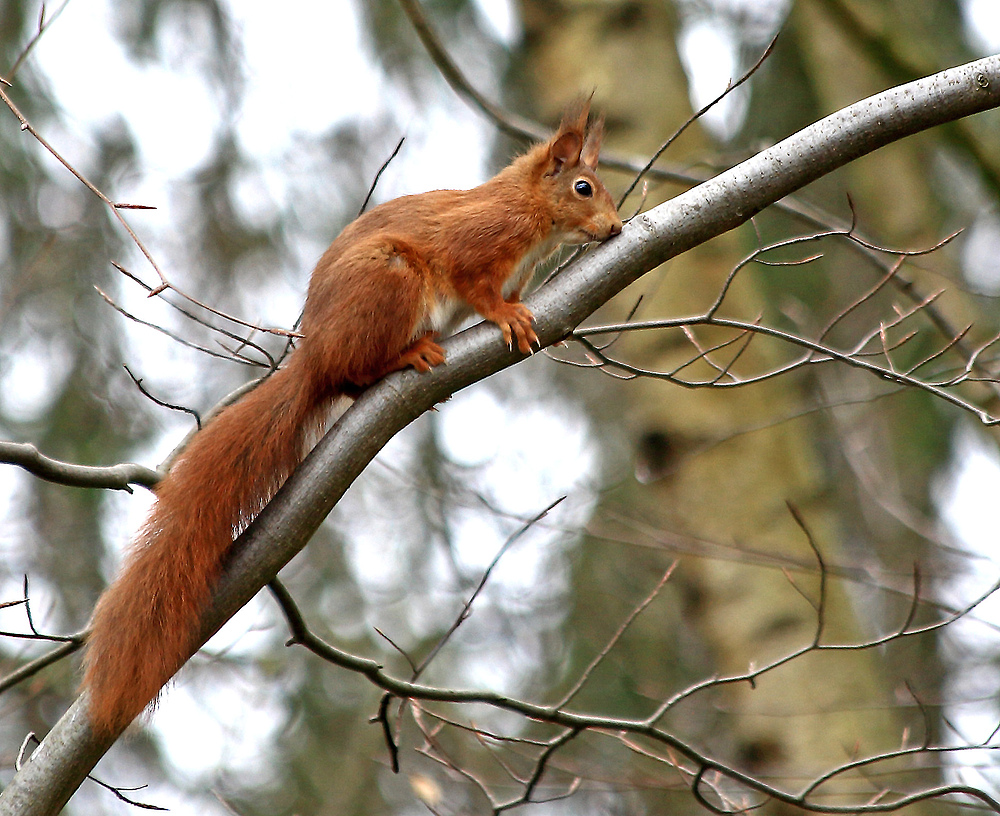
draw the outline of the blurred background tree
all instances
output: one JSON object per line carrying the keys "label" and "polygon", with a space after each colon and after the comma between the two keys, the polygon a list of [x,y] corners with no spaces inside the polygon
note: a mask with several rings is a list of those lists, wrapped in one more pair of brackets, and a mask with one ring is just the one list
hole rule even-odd
{"label": "blurred background tree", "polygon": [[[932,620],[971,601],[1000,571],[985,549],[969,482],[996,486],[1000,468],[992,437],[954,410],[839,367],[822,366],[747,388],[691,390],[564,367],[539,356],[465,392],[409,428],[381,455],[283,577],[318,633],[406,674],[405,653],[421,659],[460,611],[487,564],[523,521],[565,494],[568,498],[506,553],[469,619],[424,676],[429,683],[492,688],[543,701],[559,699],[676,558],[667,587],[633,624],[574,701],[579,708],[640,717],[690,682],[763,664],[809,641],[816,626],[817,561],[786,503],[797,508],[830,567],[826,639],[856,643],[894,630],[908,615],[916,562],[924,578],[918,620]],[[93,182],[115,200],[158,206],[126,214],[174,282],[198,299],[261,324],[293,326],[314,258],[358,210],[374,175],[402,134],[408,138],[375,192],[378,200],[424,189],[476,185],[519,149],[454,97],[395,1],[250,7],[203,0],[110,2],[100,9],[0,0],[0,70],[23,113]],[[591,89],[608,122],[607,152],[644,158],[782,31],[775,53],[752,79],[669,149],[663,164],[696,176],[708,174],[865,95],[1000,48],[974,0],[741,2],[730,0],[493,3],[438,0],[421,7],[470,83],[506,107],[552,125],[565,102]],[[96,198],[5,116],[0,116],[0,438],[32,442],[50,456],[84,464],[158,463],[193,422],[152,402],[137,389],[123,364],[160,400],[203,410],[259,370],[205,356],[112,311],[94,287],[146,320],[225,353],[210,334],[157,301],[110,266],[114,260],[155,286],[155,275]],[[402,774],[392,775],[380,730],[369,722],[380,694],[358,678],[283,646],[285,623],[262,595],[185,670],[149,724],[99,765],[98,776],[116,785],[150,784],[137,798],[183,813],[302,814],[482,812],[486,801],[474,784],[413,750],[423,739],[404,717]],[[810,655],[758,680],[699,694],[669,713],[669,727],[745,771],[792,787],[852,757],[930,738],[947,743],[984,739],[997,722],[996,619],[984,611],[978,623],[851,654]],[[678,315],[705,309],[734,265],[760,243],[851,220],[850,196],[862,232],[880,244],[907,249],[930,246],[959,226],[972,228],[942,251],[908,261],[902,271],[920,293],[945,288],[939,313],[957,327],[977,320],[977,343],[996,327],[1000,118],[992,113],[912,138],[857,162],[803,192],[797,204],[815,220],[776,210],[645,277],[597,317]],[[0,471],[0,601],[17,599],[27,573],[36,625],[49,633],[79,630],[150,499],[49,485],[11,468]],[[577,775],[585,781],[572,799],[533,810],[581,813],[700,812],[683,773],[614,739],[590,739],[557,755],[544,790],[558,794]],[[885,271],[832,239],[815,265],[755,268],[740,276],[727,308],[787,325],[822,326]],[[64,661],[0,696],[0,768],[9,768],[26,731],[45,732],[74,692],[76,664]],[[834,784],[830,795],[930,785],[959,773],[993,786],[996,761],[977,753]],[[499,762],[527,762],[448,728],[436,747],[505,795],[518,792]],[[643,333],[619,341],[616,353],[649,369],[670,370],[693,353],[683,334]],[[131,810],[104,790],[86,784],[66,812],[109,815]],[[907,294],[889,287],[840,331],[870,327]],[[0,639],[0,673],[44,652],[43,645]],[[541,736],[490,711],[475,711],[478,727]],[[765,365],[780,352],[756,343],[744,362]],[[24,628],[22,610],[3,610],[0,629]],[[679,189],[655,183],[645,207]],[[610,187],[624,189],[627,176],[605,172]]]}

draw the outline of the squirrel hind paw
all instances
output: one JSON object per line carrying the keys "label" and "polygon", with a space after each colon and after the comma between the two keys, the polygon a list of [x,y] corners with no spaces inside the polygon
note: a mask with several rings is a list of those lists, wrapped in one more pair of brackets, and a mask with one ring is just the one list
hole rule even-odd
{"label": "squirrel hind paw", "polygon": [[427,373],[434,367],[446,363],[445,353],[442,347],[434,341],[432,334],[426,334],[419,338],[405,351],[400,356],[397,362],[396,369],[402,369],[411,366],[421,373]]}

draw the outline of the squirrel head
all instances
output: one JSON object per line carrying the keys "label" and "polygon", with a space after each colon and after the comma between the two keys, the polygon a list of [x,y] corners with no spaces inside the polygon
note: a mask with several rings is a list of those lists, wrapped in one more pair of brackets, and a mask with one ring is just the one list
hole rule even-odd
{"label": "squirrel head", "polygon": [[548,210],[561,243],[578,244],[605,240],[621,232],[622,222],[610,194],[595,174],[604,130],[602,118],[588,124],[590,101],[587,97],[568,108],[556,133],[546,142],[536,146],[528,155],[534,159],[534,168],[538,178],[538,190]]}

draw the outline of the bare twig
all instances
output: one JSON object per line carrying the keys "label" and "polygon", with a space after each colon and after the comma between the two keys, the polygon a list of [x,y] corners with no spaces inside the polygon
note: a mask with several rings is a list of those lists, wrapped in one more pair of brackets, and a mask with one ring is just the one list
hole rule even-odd
{"label": "bare twig", "polygon": [[411,679],[414,682],[423,672],[444,646],[459,627],[471,614],[473,604],[485,587],[493,571],[505,553],[528,531],[567,497],[563,496],[554,501],[526,522],[503,543],[483,573],[478,584],[451,625],[435,644],[427,655],[416,668]]}
{"label": "bare twig", "polygon": [[121,207],[109,198],[54,148],[33,126],[12,100],[0,83],[0,98],[7,106],[19,121],[21,130],[28,133],[94,195],[103,202],[156,272],[161,281],[160,291],[167,286],[166,279],[155,260],[145,245],[121,213]]}
{"label": "bare twig", "polygon": [[[142,319],[128,311],[118,303],[99,287],[95,286],[94,288],[106,303],[127,319],[137,324],[154,330],[168,337],[178,343],[201,353],[221,359],[234,361],[245,365],[262,366],[262,363],[241,355],[235,355],[228,351],[222,352],[203,346],[190,340],[155,323]],[[181,309],[180,311],[190,318],[204,325],[208,325],[198,317]],[[208,326],[211,330],[226,334],[225,330],[218,327]],[[270,357],[264,349],[260,348],[261,353]]]}
{"label": "bare twig", "polygon": [[25,680],[34,676],[44,669],[82,648],[85,642],[86,632],[82,632],[64,640],[61,644],[46,654],[25,663],[6,675],[0,678],[0,693],[4,692]]}
{"label": "bare twig", "polygon": [[[156,811],[167,811],[167,808],[139,802],[126,796],[125,793],[144,789],[148,786],[125,787],[113,786],[104,782],[91,774],[87,774],[87,778],[110,792],[119,800],[137,808]],[[34,732],[29,732],[23,740],[14,763],[16,770],[20,770],[26,760],[31,760],[31,754],[27,751],[32,742],[37,747],[40,743]]]}
{"label": "bare twig", "polygon": [[400,5],[435,65],[445,80],[459,96],[468,102],[477,110],[487,116],[500,131],[508,135],[524,140],[538,140],[547,138],[548,134],[546,129],[527,119],[509,114],[480,94],[465,77],[461,70],[442,45],[440,39],[421,10],[418,0],[399,0]]}
{"label": "bare twig", "polygon": [[168,403],[152,394],[143,384],[143,380],[134,374],[129,367],[125,364],[124,369],[132,381],[143,395],[157,405],[175,411],[186,413],[194,417],[197,427],[200,429],[202,425],[200,414],[195,410],[186,406],[172,404]]}
{"label": "bare twig", "polygon": [[152,488],[159,480],[161,476],[149,468],[136,464],[120,464],[104,467],[80,465],[60,461],[42,455],[33,444],[0,441],[0,462],[19,466],[36,476],[47,481],[68,486],[122,490],[132,493],[132,484]]}
{"label": "bare twig", "polygon": [[4,84],[9,86],[33,49],[44,34],[63,12],[69,3],[69,0],[64,0],[52,14],[46,16],[46,7],[43,3],[40,9],[38,22],[36,31],[19,55],[5,76],[0,78],[0,84]]}
{"label": "bare twig", "polygon": [[[322,641],[311,633],[297,610],[283,606],[293,632],[292,641],[303,645],[326,660],[362,674],[391,695],[403,699],[461,703],[479,702],[563,728],[559,737],[549,741],[534,762],[532,772],[525,778],[526,786],[514,801],[493,807],[502,810],[528,801],[554,751],[581,735],[595,730],[647,738],[689,759],[698,768],[690,783],[693,794],[701,800],[705,800],[701,788],[708,780],[716,794],[721,796],[717,783],[725,779],[760,795],[808,811],[833,814],[890,812],[920,801],[958,794],[969,796],[1000,813],[1000,803],[983,791],[964,785],[944,785],[907,794],[885,795],[858,805],[832,805],[811,800],[810,795],[828,780],[854,769],[875,766],[901,757],[952,752],[986,745],[948,747],[923,744],[852,760],[817,777],[802,791],[792,794],[704,754],[657,724],[666,712],[683,700],[712,687],[735,683],[753,683],[764,674],[812,652],[874,649],[904,638],[935,631],[963,617],[1000,588],[1000,583],[965,607],[931,624],[912,627],[919,591],[918,573],[914,581],[913,604],[902,625],[891,633],[859,643],[835,644],[821,643],[824,619],[826,563],[801,514],[792,507],[788,508],[805,534],[819,565],[821,580],[816,631],[812,641],[766,664],[737,675],[707,678],[666,700],[648,718],[637,720],[571,713],[560,705],[544,707],[496,693],[433,688],[391,678],[375,661],[349,654]],[[487,791],[485,783],[438,752],[438,759]],[[719,813],[729,813],[735,810],[704,801],[705,806]],[[428,738],[434,735],[424,729]],[[728,796],[719,801],[730,802]]]}
{"label": "bare twig", "polygon": [[752,66],[734,82],[730,81],[724,90],[700,109],[692,114],[672,135],[665,140],[649,159],[620,197],[618,206],[621,207],[635,188],[645,177],[663,154],[692,124],[700,119],[732,92],[751,78],[761,67],[773,51],[779,35],[775,35]]}
{"label": "bare twig", "polygon": [[[676,320],[649,321],[628,326],[618,324],[580,330],[573,337],[584,344],[590,355],[598,358],[602,366],[608,366],[632,377],[645,377],[669,381],[687,388],[715,387],[719,388],[744,386],[774,378],[806,366],[837,361],[868,372],[888,381],[925,391],[976,416],[983,425],[990,426],[1000,423],[1000,418],[945,389],[955,384],[950,381],[938,384],[927,382],[866,360],[861,355],[842,352],[788,332],[743,321],[715,318],[708,320],[697,318],[685,318]],[[702,325],[726,327],[772,337],[806,349],[809,353],[760,374],[723,383],[715,377],[708,380],[683,380],[666,373],[643,369],[606,356],[587,340],[590,333],[630,331],[656,328],[679,327],[683,325],[692,326]]]}
{"label": "bare twig", "polygon": [[[272,368],[277,365],[273,357],[264,347],[254,343],[251,339],[209,322],[201,316],[186,309],[167,298],[161,296],[161,300],[184,317],[239,344],[253,348],[267,360],[267,366]],[[198,305],[210,312],[249,328],[251,332],[272,333],[292,340],[302,336],[297,332],[292,330],[268,328],[238,320],[208,307],[204,306],[198,301],[187,298],[194,305]],[[153,296],[155,290],[119,263],[112,261],[111,264],[122,274],[145,290],[148,296]],[[222,356],[257,365],[261,363],[231,352],[221,355],[199,347],[191,346],[214,356]],[[105,296],[110,305],[131,319],[142,322],[123,310],[109,298]],[[173,336],[164,330],[160,329],[164,333]]]}
{"label": "bare twig", "polygon": [[370,185],[364,201],[359,209],[358,216],[362,215],[367,209],[373,194],[381,177],[390,164],[399,153],[405,140],[405,136],[400,138],[394,149],[386,160],[385,160],[376,173]]}
{"label": "bare twig", "polygon": [[122,210],[152,209],[146,205],[116,202],[111,199],[77,169],[35,128],[11,99],[3,87],[4,83],[0,83],[0,98],[7,106],[19,121],[21,130],[27,132],[69,172],[108,208],[113,217],[125,231],[156,273],[159,280],[159,285],[150,289],[149,296],[157,296],[169,289],[189,302],[219,317],[238,325],[284,337],[296,336],[295,332],[278,328],[263,327],[226,313],[188,294],[170,282],[144,243],[122,214]]}
{"label": "bare twig", "polygon": [[635,607],[620,625],[608,642],[592,660],[580,675],[576,682],[554,706],[558,709],[565,708],[580,691],[594,671],[612,650],[628,628],[641,613],[658,595],[671,576],[678,563],[675,559],[671,564],[649,594]]}
{"label": "bare twig", "polygon": [[551,741],[541,753],[537,759],[530,775],[524,782],[524,788],[521,794],[510,801],[494,807],[494,813],[497,814],[533,801],[554,801],[565,798],[574,792],[580,781],[578,777],[574,779],[563,794],[541,800],[531,798],[546,770],[551,759],[557,751],[579,736],[582,729],[567,728],[557,737]]}

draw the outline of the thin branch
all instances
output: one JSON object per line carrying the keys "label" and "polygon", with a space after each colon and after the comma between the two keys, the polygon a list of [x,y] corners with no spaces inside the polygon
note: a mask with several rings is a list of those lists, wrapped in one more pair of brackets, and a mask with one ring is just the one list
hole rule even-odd
{"label": "thin branch", "polygon": [[[390,638],[380,631],[375,630],[408,661],[412,669],[411,682],[416,681],[460,626],[471,614],[473,603],[485,587],[494,569],[503,555],[529,530],[567,497],[562,496],[529,520],[503,543],[484,572],[478,584],[449,628],[438,640],[418,666],[409,655]],[[392,695],[386,693],[380,702],[378,720],[383,722],[385,736],[394,772],[398,772],[398,757],[397,738],[391,733],[387,717],[388,708]],[[284,597],[290,602],[290,596],[284,591]],[[284,606],[285,601],[279,598],[279,602]],[[297,618],[301,622],[301,614]]]}
{"label": "thin branch", "polygon": [[[759,248],[737,264],[727,277],[713,303],[701,315],[674,321],[668,320],[633,322],[577,330],[572,337],[577,340],[600,333],[647,330],[653,328],[681,328],[699,353],[669,372],[656,372],[635,367],[609,357],[604,350],[585,342],[586,354],[615,376],[661,378],[690,388],[741,386],[772,378],[807,365],[835,360],[852,362],[884,378],[905,385],[921,387],[974,413],[987,424],[998,421],[974,404],[944,390],[969,380],[959,375],[936,382],[915,376],[916,372],[953,350],[958,350],[970,327],[959,331],[939,348],[902,371],[894,364],[891,352],[898,350],[918,335],[915,329],[890,343],[887,332],[927,309],[942,292],[935,292],[906,309],[897,309],[894,317],[860,339],[848,351],[839,351],[823,341],[829,332],[849,314],[870,299],[896,275],[903,258],[935,251],[953,239],[955,232],[928,248],[913,250],[891,250],[857,238],[852,232],[853,224],[850,229],[797,237]],[[752,261],[765,262],[761,255],[765,252],[827,237],[844,237],[874,251],[897,254],[897,260],[881,280],[835,316],[820,333],[816,342],[800,337],[803,342],[792,341],[794,345],[804,346],[810,352],[787,363],[751,377],[735,377],[731,370],[745,349],[744,344],[725,365],[716,364],[710,357],[710,353],[740,340],[746,332],[759,333],[786,338],[792,335],[762,326],[759,319],[751,323],[718,318],[717,313],[738,273]],[[698,343],[692,331],[695,325],[728,326],[740,329],[740,334],[707,350]],[[679,375],[697,361],[704,361],[719,374],[705,380],[693,380]],[[964,362],[965,371],[971,371],[975,364],[975,358]],[[876,351],[864,351],[874,339],[879,343]],[[877,356],[886,361],[884,365],[864,359]]]}
{"label": "thin branch", "polygon": [[133,787],[122,787],[114,786],[104,782],[93,775],[88,775],[89,779],[110,792],[120,801],[137,808],[147,810],[162,812],[169,811],[169,808],[141,802],[125,795],[126,792],[130,793],[144,789],[149,786],[145,785]]}
{"label": "thin branch", "polygon": [[134,384],[144,396],[158,406],[171,410],[189,414],[195,419],[196,424],[199,429],[202,427],[201,417],[198,411],[185,406],[168,403],[152,394],[143,384],[143,380],[132,372],[128,365],[123,365],[124,369]]}
{"label": "thin branch", "polygon": [[394,149],[386,160],[382,164],[372,180],[365,198],[358,212],[358,218],[366,211],[379,181],[384,172],[399,153],[405,140],[405,136],[400,138]]}
{"label": "thin branch", "polygon": [[45,456],[32,444],[0,440],[0,463],[13,464],[46,481],[74,487],[97,488],[121,490],[131,493],[133,484],[152,489],[161,477],[157,472],[141,465],[129,463],[102,467],[81,465],[61,461]]}
{"label": "thin branch", "polygon": [[[421,716],[424,710],[422,706],[414,704],[412,708],[413,712],[413,719],[425,741],[424,746],[416,748],[417,752],[446,768],[460,777],[465,779],[478,789],[490,803],[491,807],[496,805],[487,785],[467,768],[451,759],[447,752],[436,737],[436,733],[427,728]],[[425,805],[430,809],[431,805],[423,799]]]}
{"label": "thin branch", "polygon": [[[253,342],[249,337],[245,337],[218,325],[213,324],[169,299],[161,295],[160,299],[188,320],[192,321],[237,343],[251,347],[263,356],[267,361],[267,366],[273,368],[276,364],[272,355],[263,347]],[[224,317],[247,327],[253,332],[270,333],[290,339],[294,339],[301,336],[298,332],[284,329],[273,329],[237,320],[201,304],[197,301],[187,298],[192,304],[201,306],[211,313],[220,314]],[[121,264],[113,261],[110,263],[122,274],[145,290],[150,297],[155,294],[155,290]],[[141,323],[142,321],[123,310],[109,298],[105,297],[109,304],[131,319]],[[244,362],[260,365],[262,364],[228,351],[228,357]],[[192,346],[215,356],[226,356],[198,347]],[[161,329],[167,336],[174,336]],[[151,324],[145,324],[157,329]]]}
{"label": "thin branch", "polygon": [[890,267],[882,278],[878,281],[866,292],[854,300],[845,308],[836,314],[819,334],[817,339],[821,342],[828,336],[830,332],[848,316],[870,300],[883,289],[886,284],[896,276],[904,261],[904,256],[900,255]]}
{"label": "thin branch", "polygon": [[473,603],[485,587],[493,571],[505,553],[526,533],[535,525],[548,515],[550,511],[564,501],[566,497],[562,496],[554,501],[526,522],[503,543],[483,573],[479,582],[471,595],[451,625],[417,667],[410,681],[415,681],[437,655],[454,633],[471,614]]}
{"label": "thin branch", "polygon": [[417,0],[399,0],[400,5],[435,65],[445,80],[459,96],[488,118],[502,133],[524,140],[540,140],[548,137],[548,131],[536,123],[521,117],[513,116],[492,103],[475,89],[443,46],[438,36],[423,13]]}
{"label": "thin branch", "polygon": [[40,10],[37,28],[35,33],[28,42],[4,77],[0,77],[0,83],[10,86],[16,75],[40,39],[64,11],[70,0],[64,0],[52,14],[46,17],[46,7],[43,2]]}
{"label": "thin branch", "polygon": [[[823,632],[825,628],[828,593],[828,571],[826,563],[821,551],[811,531],[800,512],[790,501],[786,501],[786,506],[796,524],[806,537],[809,546],[817,562],[820,583],[818,601],[813,605],[816,612],[816,627],[813,642],[814,647],[820,647]],[[903,628],[909,624],[909,618]]]}
{"label": "thin branch", "polygon": [[[702,344],[693,330],[688,326],[683,326],[682,331],[689,343],[694,347],[696,354],[686,359],[669,371],[669,377],[678,378],[681,373],[699,362],[703,362],[719,373],[720,376],[714,377],[707,383],[718,383],[726,369],[711,360],[711,355],[739,343],[752,336],[749,332],[739,332],[732,337],[707,347]],[[603,353],[605,346],[600,349],[604,361],[608,359]],[[736,377],[731,376],[732,382],[739,382]],[[606,364],[598,360],[601,365]]]}
{"label": "thin branch", "polygon": [[713,99],[689,117],[652,155],[620,197],[618,206],[621,207],[637,186],[644,178],[667,149],[695,122],[701,118],[733,91],[751,78],[760,68],[771,54],[779,36],[776,33],[754,64],[738,79],[734,82],[730,81],[726,88]]}
{"label": "thin branch", "polygon": [[[538,758],[530,776],[525,780],[524,789],[521,795],[510,801],[494,808],[494,813],[498,814],[505,811],[533,801],[532,796],[547,768],[549,762],[556,752],[580,735],[582,729],[575,729],[569,728],[556,738],[552,740]],[[551,801],[564,798],[571,793],[579,782],[578,777],[571,784],[567,793],[559,796],[550,798],[544,801]]]}
{"label": "thin branch", "polygon": [[[764,260],[761,256],[768,252],[783,249],[805,243],[815,242],[825,238],[841,236],[851,237],[849,233],[832,230],[802,236],[798,236],[759,247],[735,265],[726,278],[715,300],[705,313],[709,317],[714,316],[721,306],[739,272],[754,262],[769,265],[775,265]],[[787,263],[791,265],[799,265],[811,262],[820,256],[812,256]]]}
{"label": "thin branch", "polygon": [[0,694],[26,680],[34,676],[44,669],[79,650],[84,645],[86,637],[86,631],[67,638],[58,646],[47,653],[24,664],[0,678]]}
{"label": "thin branch", "polygon": [[675,559],[671,564],[655,586],[641,602],[635,606],[607,643],[592,660],[580,675],[576,682],[558,702],[554,704],[555,708],[560,709],[565,708],[578,694],[594,671],[613,649],[625,632],[634,621],[649,605],[658,595],[671,576],[678,563]]}
{"label": "thin branch", "polygon": [[[138,317],[121,306],[109,295],[99,287],[95,285],[95,289],[105,302],[127,319],[139,325],[156,331],[184,346],[216,358],[238,362],[245,365],[261,366],[262,363],[240,355],[236,356],[229,352],[220,352],[201,345],[185,338],[179,334],[155,323]],[[179,310],[193,320],[205,325],[204,321],[192,314]],[[224,330],[211,326],[207,328],[225,333]],[[261,348],[261,352],[266,355],[266,351]]]}
{"label": "thin branch", "polygon": [[[571,712],[556,706],[542,706],[494,692],[429,687],[393,678],[375,661],[345,652],[316,637],[308,628],[298,611],[286,612],[293,634],[292,641],[304,646],[328,662],[361,674],[391,695],[398,698],[457,703],[481,703],[543,722],[582,732],[592,730],[619,732],[645,737],[669,747],[692,760],[701,767],[698,782],[710,770],[769,798],[813,812],[839,814],[892,812],[919,801],[957,794],[967,795],[1000,812],[1000,803],[984,791],[965,785],[944,785],[891,799],[862,805],[830,805],[810,801],[806,794],[790,793],[709,757],[675,735],[658,727],[656,723],[668,709],[692,694],[707,688],[737,682],[753,682],[756,678],[812,651],[828,651],[872,649],[902,638],[933,631],[951,623],[969,612],[1000,588],[999,584],[952,616],[925,626],[897,631],[885,636],[854,644],[818,644],[816,640],[765,665],[740,675],[710,678],[669,699],[650,716],[641,720],[590,715]],[[869,766],[897,757],[901,752],[889,752],[854,761]],[[944,753],[962,750],[962,747],[938,746],[922,749],[927,752]]]}
{"label": "thin branch", "polygon": [[149,291],[150,297],[159,295],[169,289],[189,302],[219,317],[238,325],[284,337],[296,336],[295,332],[278,328],[263,327],[226,313],[188,294],[169,281],[147,247],[122,214],[122,210],[149,209],[148,206],[130,203],[121,203],[113,201],[76,168],[38,131],[34,127],[12,100],[3,87],[4,83],[0,83],[0,98],[20,122],[20,130],[28,133],[69,172],[108,208],[113,217],[125,231],[156,273],[160,283]]}
{"label": "thin branch", "polygon": [[35,129],[5,91],[0,83],[0,98],[17,118],[22,132],[27,132],[71,174],[105,205],[146,259],[159,277],[163,288],[167,286],[166,279],[155,260],[145,245],[121,213],[121,208],[99,189],[64,157]]}
{"label": "thin branch", "polygon": [[[612,324],[575,330],[572,335],[573,339],[583,343],[589,352],[605,364],[630,375],[666,380],[687,388],[724,387],[738,387],[774,378],[805,366],[837,361],[862,370],[888,381],[925,391],[976,416],[983,425],[990,426],[1000,423],[1000,417],[945,389],[958,384],[951,380],[939,383],[929,382],[866,359],[857,350],[845,352],[807,338],[772,327],[740,320],[716,317],[693,316],[680,318],[644,321],[627,324]],[[590,336],[608,333],[695,326],[710,326],[723,327],[764,335],[804,349],[809,353],[762,373],[730,382],[721,382],[716,378],[700,381],[684,380],[667,373],[640,368],[609,357],[587,340]]]}
{"label": "thin branch", "polygon": [[[143,803],[125,796],[126,792],[130,793],[147,788],[147,784],[133,787],[124,787],[114,786],[104,782],[91,774],[87,774],[86,778],[112,793],[120,801],[137,808],[162,812],[170,809],[164,807]],[[40,743],[33,731],[29,732],[22,742],[15,760],[15,769],[20,771],[26,761],[30,761],[34,755],[28,753],[28,747],[32,742],[38,747]]]}
{"label": "thin branch", "polygon": [[[912,627],[919,598],[920,585],[919,571],[915,571],[911,606],[902,625],[888,634],[857,643],[819,643],[823,627],[825,595],[821,595],[820,603],[815,606],[817,610],[817,622],[816,633],[812,642],[791,650],[763,665],[752,667],[746,672],[723,676],[714,676],[697,682],[668,698],[656,708],[646,721],[651,724],[657,723],[672,709],[685,700],[710,688],[743,683],[754,685],[758,678],[811,652],[836,652],[865,651],[884,646],[892,642],[938,631],[966,616],[1000,590],[1000,580],[964,607],[934,622],[922,626]],[[825,580],[820,589],[825,592]],[[813,550],[821,558],[818,549]]]}

